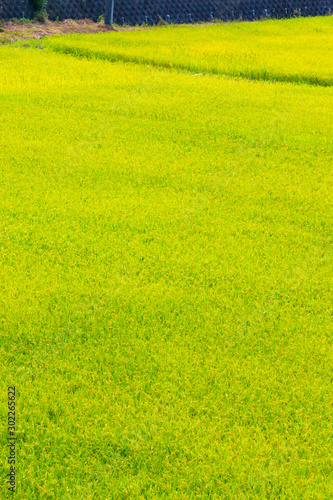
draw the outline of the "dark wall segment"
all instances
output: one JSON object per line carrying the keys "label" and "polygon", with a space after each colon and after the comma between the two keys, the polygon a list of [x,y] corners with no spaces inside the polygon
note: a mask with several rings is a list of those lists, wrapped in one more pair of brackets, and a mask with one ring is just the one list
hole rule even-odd
{"label": "dark wall segment", "polygon": [[99,17],[104,15],[105,7],[105,0],[48,0],[47,7],[47,11],[51,20],[55,20],[59,17],[59,20],[70,19],[90,19],[94,21],[98,21]]}
{"label": "dark wall segment", "polygon": [[[169,23],[189,23],[201,21],[209,21],[213,19],[232,20],[238,19],[251,20],[263,18],[288,18],[296,15],[307,16],[325,15],[333,11],[333,0],[115,0],[114,22],[119,25],[126,24],[132,25],[141,24],[156,24],[160,18]],[[47,11],[51,20],[78,19],[88,18],[97,21],[105,13],[105,0],[47,0]],[[0,0],[0,19],[21,18],[33,18],[34,14],[31,0]]]}
{"label": "dark wall segment", "polygon": [[11,19],[13,18],[20,19],[24,18],[29,19],[33,18],[34,14],[34,10],[32,4],[30,0],[0,0],[0,19]]}

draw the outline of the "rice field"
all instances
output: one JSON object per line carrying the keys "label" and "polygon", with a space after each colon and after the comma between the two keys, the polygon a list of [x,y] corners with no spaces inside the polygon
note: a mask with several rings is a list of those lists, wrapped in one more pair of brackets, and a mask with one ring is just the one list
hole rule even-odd
{"label": "rice field", "polygon": [[[0,98],[1,120],[0,149],[0,354],[2,366],[0,415],[3,422],[1,446],[1,498],[13,498],[5,479],[8,473],[7,386],[16,386],[17,499],[325,499],[333,498],[332,437],[333,224],[332,220],[333,92],[329,50],[331,17],[209,26],[164,28],[132,32],[47,38],[29,47],[0,47]],[[220,48],[234,45],[229,61],[218,55]],[[259,56],[246,64],[242,55],[253,50]],[[295,26],[295,44],[287,50],[292,31]]]}
{"label": "rice field", "polygon": [[139,63],[147,63],[161,67],[181,69],[193,72],[199,72],[260,80],[297,82],[329,86],[333,85],[333,16],[326,17],[301,18],[256,22],[203,25],[195,27],[182,26],[130,32],[106,33],[85,36],[74,34],[67,37],[53,37],[48,39],[47,46],[56,51],[91,57],[97,57],[114,61],[129,61]]}

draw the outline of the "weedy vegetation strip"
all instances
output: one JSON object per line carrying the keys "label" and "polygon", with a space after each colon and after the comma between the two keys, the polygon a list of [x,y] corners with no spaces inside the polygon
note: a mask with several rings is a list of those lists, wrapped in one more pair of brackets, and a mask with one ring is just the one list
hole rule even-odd
{"label": "weedy vegetation strip", "polygon": [[[194,75],[136,64],[74,58],[48,50],[2,47],[0,51],[0,98],[1,120],[0,149],[0,353],[3,370],[1,389],[5,395],[8,385],[15,385],[17,393],[18,498],[105,499],[137,498],[172,499],[218,498],[229,499],[327,499],[333,495],[331,410],[333,302],[332,88]],[[5,485],[7,446],[2,438],[1,477]],[[7,408],[2,404],[0,414],[5,420]],[[198,29],[205,44],[205,28]]]}
{"label": "weedy vegetation strip", "polygon": [[200,72],[261,80],[273,80],[306,83],[331,87],[333,83],[333,16],[311,18],[298,18],[287,20],[273,20],[249,23],[233,23],[204,26],[162,27],[157,29],[128,32],[114,32],[88,36],[76,35],[48,39],[47,46],[53,50],[79,56],[93,57],[115,61],[129,61],[169,68],[181,69],[196,73]]}

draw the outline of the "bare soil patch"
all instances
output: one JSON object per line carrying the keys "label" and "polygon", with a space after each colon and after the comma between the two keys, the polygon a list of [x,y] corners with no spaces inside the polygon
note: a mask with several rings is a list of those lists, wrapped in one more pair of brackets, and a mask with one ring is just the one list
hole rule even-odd
{"label": "bare soil patch", "polygon": [[37,38],[42,38],[46,36],[75,33],[96,33],[108,31],[116,31],[114,27],[94,22],[88,19],[82,20],[67,20],[60,22],[55,22],[49,21],[41,22],[29,21],[24,23],[11,21],[2,21],[0,24],[0,44],[7,44],[22,40]]}
{"label": "bare soil patch", "polygon": [[[35,39],[39,39],[46,36],[59,35],[64,35],[72,33],[96,33],[110,31],[131,31],[155,29],[158,27],[163,27],[165,23],[159,23],[153,26],[116,26],[116,27],[94,22],[88,19],[78,20],[69,19],[60,22],[52,21],[39,22],[35,21],[0,21],[0,45],[9,44],[22,40]],[[186,26],[190,27],[205,26],[217,23],[213,22],[187,24]],[[183,25],[173,25],[175,28]]]}

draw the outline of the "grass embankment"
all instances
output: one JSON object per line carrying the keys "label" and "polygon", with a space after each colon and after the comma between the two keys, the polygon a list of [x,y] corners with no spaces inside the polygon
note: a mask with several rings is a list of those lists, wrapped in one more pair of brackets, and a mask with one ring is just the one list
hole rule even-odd
{"label": "grass embankment", "polygon": [[[144,66],[72,58],[50,52],[6,47],[0,50],[1,133],[0,138],[0,242],[2,395],[9,384],[17,386],[18,499],[222,498],[227,499],[327,499],[333,495],[331,415],[333,300],[332,88],[248,81],[191,75]],[[3,428],[2,479],[8,473],[6,432]],[[4,396],[0,415],[6,420],[6,402]]]}
{"label": "grass embankment", "polygon": [[136,31],[131,33],[117,33],[86,36],[74,35],[49,39],[46,44],[54,50],[86,56],[104,58],[113,61],[120,60],[151,64],[163,67],[184,69],[193,72],[201,72],[264,80],[273,80],[308,83],[328,86],[333,84],[333,17],[301,18],[249,23],[234,23],[195,27],[187,26],[175,28],[160,28],[153,30]]}

